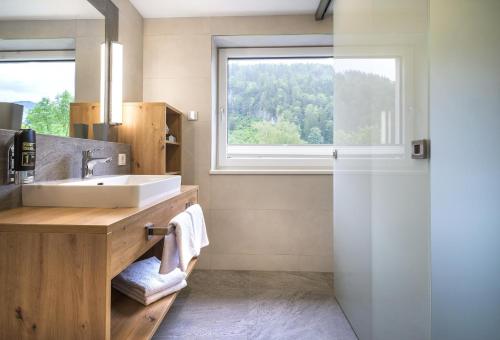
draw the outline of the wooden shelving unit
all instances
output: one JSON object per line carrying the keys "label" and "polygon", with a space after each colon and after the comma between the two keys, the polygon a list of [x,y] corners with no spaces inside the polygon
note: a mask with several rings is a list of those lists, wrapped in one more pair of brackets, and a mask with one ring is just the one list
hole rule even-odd
{"label": "wooden shelving unit", "polygon": [[[124,103],[123,110],[123,124],[119,127],[118,134],[118,141],[124,143],[130,144],[132,153],[131,168],[133,174],[173,174],[180,175],[182,172],[181,166],[182,158],[182,119],[183,115],[181,111],[166,103],[153,103],[140,102],[136,103]],[[169,133],[176,137],[176,142],[167,141],[166,129],[167,125],[169,129]]]}
{"label": "wooden shelving unit", "polygon": [[180,174],[181,172],[182,152],[181,148],[182,138],[182,113],[178,110],[167,104],[166,105],[166,123],[169,128],[171,134],[176,137],[176,142],[171,142],[167,140],[165,145],[166,147],[166,153],[165,174]]}
{"label": "wooden shelving unit", "polygon": [[[178,294],[178,292],[168,296],[147,306],[144,306],[137,302],[129,298],[117,291],[113,290],[111,301],[111,339],[148,339],[153,336],[163,319],[173,304]],[[197,262],[195,257],[190,263],[187,270],[187,275],[189,276]]]}

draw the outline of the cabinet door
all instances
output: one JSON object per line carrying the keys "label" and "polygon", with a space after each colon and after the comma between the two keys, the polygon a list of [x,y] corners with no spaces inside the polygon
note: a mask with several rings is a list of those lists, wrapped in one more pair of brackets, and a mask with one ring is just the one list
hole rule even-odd
{"label": "cabinet door", "polygon": [[82,234],[11,232],[0,232],[0,297],[2,304],[0,311],[0,339],[109,339],[110,319],[110,290],[107,279],[107,234]]}

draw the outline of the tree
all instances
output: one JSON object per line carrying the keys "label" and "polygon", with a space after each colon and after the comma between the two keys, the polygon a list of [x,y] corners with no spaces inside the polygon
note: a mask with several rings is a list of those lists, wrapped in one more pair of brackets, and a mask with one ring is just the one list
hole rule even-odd
{"label": "tree", "polygon": [[65,91],[57,96],[53,101],[48,98],[44,98],[31,109],[27,115],[25,123],[23,127],[30,128],[34,130],[38,133],[63,136],[69,136],[70,104],[73,100],[72,95],[67,91]]}
{"label": "tree", "polygon": [[[270,140],[277,140],[276,144],[305,144],[311,129],[315,127],[320,130],[320,140],[331,141],[332,137],[328,138],[322,137],[332,133],[333,69],[332,65],[316,63],[261,63],[249,64],[234,62],[229,62],[228,95],[228,144],[275,144]],[[267,122],[264,124],[254,124],[258,122]]]}
{"label": "tree", "polygon": [[324,142],[323,135],[322,137],[321,130],[317,127],[313,127],[312,129],[311,127],[309,134],[307,138],[307,142],[310,144],[323,144]]}
{"label": "tree", "polygon": [[260,121],[258,122],[254,122],[252,125],[256,132],[256,140],[259,142],[255,144],[286,144],[290,145],[297,144],[302,144],[303,142],[300,137],[299,131],[298,127],[294,124],[286,121],[281,121],[274,124],[270,122],[266,121]]}
{"label": "tree", "polygon": [[396,97],[395,96],[395,83],[387,78],[374,74],[357,71],[348,71],[348,72],[336,74],[335,81],[335,110],[334,128],[335,134],[335,144],[358,145],[370,145],[379,144],[381,139],[380,115],[382,111],[391,112],[395,112]]}

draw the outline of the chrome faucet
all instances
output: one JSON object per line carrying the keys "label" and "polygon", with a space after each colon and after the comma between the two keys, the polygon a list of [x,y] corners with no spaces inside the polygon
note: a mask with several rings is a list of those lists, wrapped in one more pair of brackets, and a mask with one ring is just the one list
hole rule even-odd
{"label": "chrome faucet", "polygon": [[112,157],[101,158],[97,158],[93,157],[93,152],[98,150],[84,150],[82,153],[82,177],[83,179],[92,177],[95,165],[101,163],[105,163],[109,164],[111,162],[112,158]]}

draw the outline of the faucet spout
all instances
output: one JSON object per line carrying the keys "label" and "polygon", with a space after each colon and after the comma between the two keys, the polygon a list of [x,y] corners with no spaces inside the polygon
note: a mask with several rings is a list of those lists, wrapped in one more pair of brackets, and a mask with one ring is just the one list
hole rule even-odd
{"label": "faucet spout", "polygon": [[91,150],[86,150],[82,152],[82,177],[83,179],[92,177],[95,165],[100,164],[108,164],[112,161],[112,157],[107,157],[101,158],[93,157],[93,151]]}

